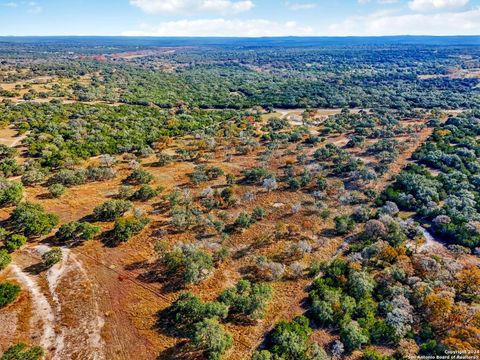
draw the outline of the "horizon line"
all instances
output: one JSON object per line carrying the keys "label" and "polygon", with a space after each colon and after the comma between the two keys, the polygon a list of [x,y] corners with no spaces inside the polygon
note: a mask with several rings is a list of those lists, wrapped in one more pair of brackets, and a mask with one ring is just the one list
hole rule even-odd
{"label": "horizon line", "polygon": [[415,37],[437,37],[435,38],[444,37],[480,37],[480,34],[447,35],[421,34],[411,35],[413,34],[378,35],[304,35],[306,36],[299,35],[265,36],[196,36],[188,35],[182,36],[166,35],[162,36],[140,35],[81,35],[75,34],[67,35],[58,34],[54,35],[0,35],[0,38],[30,38],[35,37],[39,38],[68,37],[93,37],[116,38],[181,38],[222,39],[264,39],[287,38],[370,38]]}

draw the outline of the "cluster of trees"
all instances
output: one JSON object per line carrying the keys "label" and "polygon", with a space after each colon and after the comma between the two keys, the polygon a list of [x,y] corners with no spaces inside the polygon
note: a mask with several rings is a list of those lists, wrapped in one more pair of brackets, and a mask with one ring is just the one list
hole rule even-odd
{"label": "cluster of trees", "polygon": [[18,204],[21,200],[23,196],[23,186],[16,182],[10,181],[4,178],[0,178],[0,206],[5,206],[14,205]]}
{"label": "cluster of trees", "polygon": [[[162,107],[174,107],[180,102],[204,108],[248,108],[254,106],[294,108],[303,107],[355,107],[370,108],[375,107],[406,108],[410,107],[441,108],[478,105],[478,99],[474,96],[476,80],[472,78],[457,79],[446,76],[432,77],[424,80],[418,77],[424,74],[445,75],[448,68],[468,68],[465,58],[477,55],[473,47],[432,46],[421,44],[406,44],[388,45],[385,52],[385,44],[327,44],[294,45],[284,44],[230,46],[216,46],[214,51],[206,46],[195,47],[170,54],[162,54],[136,59],[128,64],[115,62],[102,62],[87,60],[66,61],[53,57],[52,61],[25,63],[30,76],[57,76],[66,77],[74,81],[67,90],[53,89],[45,94],[27,93],[28,99],[38,96],[57,96],[66,95],[70,98],[82,101],[98,100],[146,105],[152,103]],[[96,53],[103,48],[105,53],[111,53],[111,48],[100,47],[90,48],[86,45],[83,51]],[[25,52],[39,58],[53,56],[28,48]],[[78,82],[78,74],[91,74],[90,84]],[[158,63],[168,63],[176,71],[159,71]],[[248,52],[255,48],[255,57]],[[9,75],[10,82],[16,75]],[[17,77],[26,76],[18,72]]]}
{"label": "cluster of trees", "polygon": [[220,176],[224,175],[224,173],[222,169],[218,167],[214,166],[212,167],[208,167],[204,165],[197,165],[194,170],[194,172],[190,174],[190,178],[193,184],[195,185],[199,185],[200,183],[219,178]]}
{"label": "cluster of trees", "polygon": [[115,242],[126,242],[135,235],[141,232],[150,221],[150,219],[144,216],[134,216],[130,217],[123,217],[116,220],[114,226],[113,230],[111,231],[111,235]]}
{"label": "cluster of trees", "polygon": [[268,303],[272,296],[272,288],[266,284],[258,283],[252,283],[247,280],[241,280],[232,288],[226,289],[215,301],[203,302],[196,296],[190,293],[182,293],[168,310],[169,318],[178,334],[190,338],[190,343],[194,350],[202,352],[208,359],[219,359],[233,344],[233,338],[224,328],[221,322],[230,321],[247,321],[251,322],[261,318]]}
{"label": "cluster of trees", "polygon": [[[472,292],[480,290],[480,270],[470,264],[462,265],[453,258],[430,255],[417,254],[407,247],[405,241],[406,237],[415,238],[417,225],[411,221],[398,221],[391,217],[399,210],[390,203],[378,210],[380,220],[372,219],[367,221],[364,232],[351,246],[347,258],[338,258],[314,271],[319,277],[313,282],[310,294],[311,308],[309,315],[315,323],[339,334],[342,351],[350,352],[370,344],[391,346],[396,349],[396,355],[402,357],[419,353],[423,355],[442,354],[445,350],[472,349],[478,346],[477,337],[480,314],[476,308],[480,299]],[[381,358],[380,354],[366,350],[365,359]],[[338,350],[338,342],[331,346],[331,354]]]}
{"label": "cluster of trees", "polygon": [[315,342],[311,340],[312,329],[310,327],[309,320],[303,316],[298,316],[290,322],[284,321],[279,322],[268,336],[267,350],[256,351],[253,355],[252,360],[296,359],[313,360],[328,360],[329,358],[324,349]]}
{"label": "cluster of trees", "polygon": [[16,156],[18,152],[15,148],[9,147],[3,144],[0,144],[0,174],[7,178],[7,177],[21,175],[23,169],[21,165],[17,163]]}
{"label": "cluster of trees", "polygon": [[41,205],[28,202],[25,202],[18,205],[11,214],[10,221],[16,230],[21,232],[28,237],[46,235],[50,233],[53,228],[58,224],[59,220],[58,215],[46,212]]}
{"label": "cluster of trees", "polygon": [[[475,349],[478,344],[478,329],[480,314],[475,308],[479,300],[478,295],[471,293],[480,289],[480,273],[477,267],[466,265],[459,271],[453,268],[446,258],[407,254],[404,247],[394,248],[381,241],[365,247],[362,251],[352,253],[349,260],[338,258],[322,267],[321,276],[314,281],[310,293],[311,309],[307,315],[317,324],[339,334],[339,340],[329,345],[332,356],[348,355],[352,351],[371,344],[396,348],[395,359],[418,354],[424,355],[443,354],[446,350]],[[279,332],[289,328],[288,323],[281,322],[270,336],[271,350],[256,352],[253,359],[266,359],[285,358],[318,359],[309,354],[312,348],[307,336],[311,332],[308,319],[303,319],[303,336],[286,336],[278,341]],[[386,359],[382,355],[366,348],[363,359]],[[318,349],[322,354],[321,359],[329,359],[322,349]],[[435,281],[435,289],[428,285]],[[302,351],[302,357],[294,351]]]}
{"label": "cluster of trees", "polygon": [[210,275],[214,267],[214,258],[208,253],[194,245],[190,244],[178,244],[172,250],[164,249],[159,253],[161,261],[170,277],[180,277],[183,284],[199,283],[200,282]]}
{"label": "cluster of trees", "polygon": [[133,205],[130,201],[124,200],[109,200],[104,203],[96,207],[93,212],[95,218],[99,221],[113,221],[117,219],[132,209],[133,209]]}
{"label": "cluster of trees", "polygon": [[[477,138],[480,133],[479,119],[480,115],[476,112],[469,112],[456,117],[452,117],[446,122],[437,126],[428,141],[415,152],[413,157],[423,166],[410,164],[396,177],[395,181],[381,196],[380,201],[389,200],[395,201],[400,207],[408,210],[415,211],[427,221],[431,222],[433,232],[448,242],[472,248],[480,246],[480,233],[477,224],[480,219],[479,207],[480,181],[480,163],[478,159],[480,155],[480,149]],[[428,167],[434,168],[440,173],[436,176],[432,175]]]}
{"label": "cluster of trees", "polygon": [[382,331],[389,330],[383,336],[387,339],[385,343],[399,343],[392,334],[394,324],[384,326],[382,322],[377,323],[375,318],[377,311],[378,305],[372,296],[377,283],[367,272],[349,267],[347,262],[337,258],[324,270],[325,276],[314,281],[310,295],[312,303],[312,316],[315,321],[325,326],[333,326],[339,330],[340,340],[343,344],[346,351],[352,351],[370,342],[370,338],[377,335],[371,333],[382,325]]}
{"label": "cluster of trees", "polygon": [[[133,106],[128,105],[115,107],[103,105],[63,104],[48,103],[44,104],[26,103],[25,104],[9,105],[1,104],[2,120],[7,124],[14,123],[19,132],[30,131],[24,142],[28,149],[27,155],[35,159],[42,173],[66,167],[79,160],[103,154],[112,154],[133,153],[141,156],[152,149],[157,140],[165,136],[179,135],[192,132],[232,118],[239,115],[239,111],[204,111],[196,109],[187,112],[179,109],[178,112],[168,112],[155,107]],[[65,177],[72,178],[73,183],[81,183],[88,174],[89,181],[95,181],[99,178],[110,178],[115,175],[108,169],[92,169],[88,172],[64,173]],[[58,178],[60,184],[63,176]]]}
{"label": "cluster of trees", "polygon": [[80,243],[91,239],[100,231],[99,227],[86,222],[73,221],[73,222],[66,223],[60,226],[55,235],[59,242],[70,245],[75,245]]}
{"label": "cluster of trees", "polygon": [[[75,186],[84,184],[88,182],[103,181],[114,179],[116,176],[115,170],[111,167],[104,166],[100,167],[90,166],[86,169],[69,169],[65,168],[61,169],[53,175],[47,180],[47,184],[51,186],[56,185],[61,185],[67,187]],[[25,178],[26,175],[30,176],[34,175],[29,172],[24,174],[22,181],[25,185],[33,185],[37,183]],[[33,172],[39,170],[31,170]]]}

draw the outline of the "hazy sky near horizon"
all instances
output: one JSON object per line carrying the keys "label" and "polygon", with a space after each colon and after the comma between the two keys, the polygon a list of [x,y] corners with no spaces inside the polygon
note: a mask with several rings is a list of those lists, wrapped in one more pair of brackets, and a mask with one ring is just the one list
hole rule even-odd
{"label": "hazy sky near horizon", "polygon": [[331,36],[426,35],[480,35],[480,0],[275,0],[36,0],[32,1],[16,0],[0,0],[0,35],[110,35],[147,36],[244,36],[248,37],[265,36]]}

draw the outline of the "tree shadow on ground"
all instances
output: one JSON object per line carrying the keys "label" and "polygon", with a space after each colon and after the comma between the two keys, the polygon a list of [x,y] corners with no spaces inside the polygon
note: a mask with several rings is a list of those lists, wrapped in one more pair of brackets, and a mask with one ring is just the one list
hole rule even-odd
{"label": "tree shadow on ground", "polygon": [[192,354],[189,350],[188,341],[184,339],[183,341],[161,352],[157,358],[157,360],[169,360],[173,359],[184,360],[191,360],[196,359],[199,357]]}
{"label": "tree shadow on ground", "polygon": [[50,268],[43,263],[44,262],[38,262],[40,263],[33,264],[23,269],[24,271],[33,275],[38,275],[43,272],[49,269]]}

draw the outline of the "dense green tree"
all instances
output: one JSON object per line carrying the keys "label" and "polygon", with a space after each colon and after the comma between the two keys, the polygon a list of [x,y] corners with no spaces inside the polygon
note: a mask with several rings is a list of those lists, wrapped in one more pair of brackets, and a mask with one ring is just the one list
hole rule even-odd
{"label": "dense green tree", "polygon": [[12,252],[26,244],[27,240],[27,239],[24,235],[18,234],[12,234],[4,241],[5,247],[9,252]]}
{"label": "dense green tree", "polygon": [[44,352],[42,348],[37,346],[29,347],[26,344],[20,343],[15,345],[8,348],[3,354],[0,358],[0,360],[40,360],[44,356]]}
{"label": "dense green tree", "polygon": [[182,293],[173,303],[169,309],[169,311],[177,327],[184,329],[188,332],[191,331],[191,325],[209,318],[213,318],[226,319],[228,312],[228,308],[225,304],[218,302],[202,302],[200,298],[190,293]]}
{"label": "dense green tree", "polygon": [[13,212],[10,219],[16,228],[24,233],[27,237],[34,236],[47,235],[58,224],[59,220],[58,216],[50,213],[46,213],[41,205],[27,202],[18,205]]}
{"label": "dense green tree", "polygon": [[98,206],[93,211],[95,218],[101,221],[112,221],[120,217],[127,212],[133,208],[133,204],[129,201],[123,200],[110,200]]}
{"label": "dense green tree", "polygon": [[280,321],[275,327],[270,336],[272,346],[270,351],[276,356],[282,359],[289,360],[308,360],[309,340],[311,332],[308,319],[302,316],[295,318],[292,322]]}
{"label": "dense green tree", "polygon": [[229,306],[229,313],[231,314],[243,316],[254,320],[262,317],[266,306],[272,295],[272,289],[269,285],[260,283],[254,284],[247,280],[240,280],[234,287],[226,290],[219,296],[218,300],[223,303]]}
{"label": "dense green tree", "polygon": [[346,215],[342,215],[334,218],[335,224],[335,230],[338,235],[343,235],[347,234],[352,231],[355,225],[354,221],[350,216]]}
{"label": "dense green tree", "polygon": [[53,248],[42,255],[43,264],[48,268],[58,263],[62,260],[63,256],[63,253],[61,248],[57,247],[53,247]]}
{"label": "dense green tree", "polygon": [[0,206],[14,205],[20,202],[23,196],[23,188],[21,184],[14,182],[12,182],[2,178],[0,178]]}
{"label": "dense green tree", "polygon": [[112,231],[112,236],[115,241],[120,242],[126,242],[135,235],[139,233],[150,221],[148,218],[144,217],[136,218],[138,217],[123,217],[116,220],[114,227]]}
{"label": "dense green tree", "polygon": [[62,184],[55,183],[55,184],[50,185],[48,188],[50,195],[54,198],[58,198],[65,193],[66,189]]}
{"label": "dense green tree", "polygon": [[363,345],[367,344],[369,341],[368,337],[360,326],[357,321],[348,321],[341,325],[340,334],[340,338],[342,342],[345,346],[347,350],[351,351],[359,348]]}
{"label": "dense green tree", "polygon": [[193,333],[191,337],[191,343],[194,349],[201,351],[205,354],[206,358],[212,360],[219,360],[226,351],[232,347],[233,343],[233,338],[230,333],[226,332],[221,324],[215,318],[211,319],[207,319],[195,324]]}
{"label": "dense green tree", "polygon": [[67,243],[73,243],[73,244],[89,240],[93,238],[100,230],[100,228],[87,222],[82,222],[74,221],[61,225],[55,235],[59,241]]}
{"label": "dense green tree", "polygon": [[133,185],[138,185],[147,184],[153,181],[154,177],[151,173],[141,168],[137,168],[126,178],[126,182]]}
{"label": "dense green tree", "polygon": [[11,261],[12,259],[10,254],[5,250],[0,250],[0,271],[6,268]]}
{"label": "dense green tree", "polygon": [[186,284],[198,283],[208,276],[211,272],[213,268],[213,259],[211,255],[203,251],[192,245],[182,245],[174,248],[173,250],[166,253],[163,260],[168,272],[173,275],[181,275],[184,282]]}
{"label": "dense green tree", "polygon": [[19,285],[9,282],[2,282],[4,283],[0,283],[0,309],[6,306],[16,300],[16,299],[20,293],[21,289]]}

